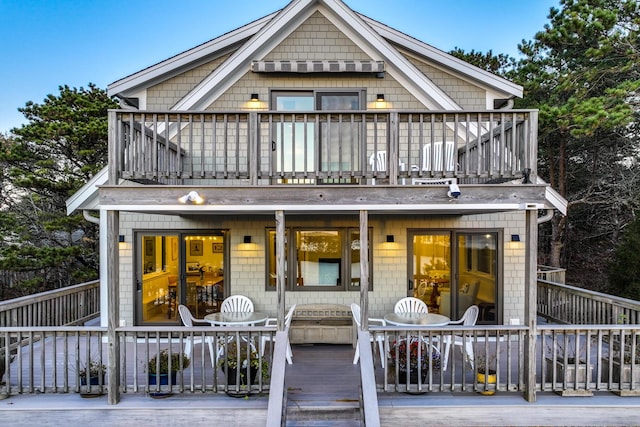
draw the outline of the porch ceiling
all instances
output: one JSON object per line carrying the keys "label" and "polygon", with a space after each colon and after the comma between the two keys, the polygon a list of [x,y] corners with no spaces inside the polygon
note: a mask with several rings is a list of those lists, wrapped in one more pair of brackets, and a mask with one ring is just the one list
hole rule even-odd
{"label": "porch ceiling", "polygon": [[[173,215],[224,214],[272,214],[275,210],[304,214],[312,212],[353,213],[365,209],[373,213],[408,214],[461,215],[530,209],[543,209],[545,205],[545,185],[533,185],[512,186],[460,185],[461,195],[456,199],[447,196],[448,186],[368,186],[309,186],[221,187],[125,186],[99,186],[101,210],[110,210]],[[203,200],[201,204],[180,203],[178,199],[195,190]]]}

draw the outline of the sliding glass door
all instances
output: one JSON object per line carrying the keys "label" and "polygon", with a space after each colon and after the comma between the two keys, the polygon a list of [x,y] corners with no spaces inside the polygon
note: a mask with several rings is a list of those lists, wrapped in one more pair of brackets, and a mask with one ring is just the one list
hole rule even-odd
{"label": "sliding glass door", "polygon": [[225,256],[226,248],[224,231],[216,231],[204,234],[159,232],[138,232],[136,250],[136,324],[181,324],[177,309],[179,304],[185,304],[195,317],[201,318],[206,314],[218,311],[221,302],[225,294],[224,280]]}
{"label": "sliding glass door", "polygon": [[461,318],[467,308],[472,305],[478,305],[480,312],[478,323],[498,324],[501,312],[498,304],[499,290],[499,233],[495,231],[478,232],[414,230],[408,233],[411,243],[409,261],[409,278],[408,295],[421,299],[428,305],[429,311],[443,314],[454,320]]}

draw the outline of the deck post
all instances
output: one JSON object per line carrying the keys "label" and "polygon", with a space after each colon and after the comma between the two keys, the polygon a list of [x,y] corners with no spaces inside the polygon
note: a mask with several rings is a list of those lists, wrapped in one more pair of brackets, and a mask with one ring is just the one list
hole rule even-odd
{"label": "deck post", "polygon": [[277,303],[277,331],[284,331],[285,303],[285,292],[286,288],[285,283],[285,277],[286,273],[285,266],[285,224],[284,211],[280,210],[275,211],[276,233],[276,281]]}
{"label": "deck post", "polygon": [[538,222],[537,224],[538,213],[537,209],[526,210],[525,271],[525,284],[526,288],[525,297],[525,323],[528,327],[525,337],[525,379],[526,383],[525,388],[525,399],[532,403],[536,401],[536,357],[537,321],[537,257],[538,235]]}
{"label": "deck post", "polygon": [[369,266],[368,223],[368,211],[362,209],[360,213],[360,294],[361,320],[361,330],[368,331],[368,296]]}
{"label": "deck post", "polygon": [[398,112],[391,112],[389,115],[389,155],[387,159],[387,167],[389,178],[389,185],[398,185],[399,152],[399,132],[398,127],[399,123],[398,116]]}
{"label": "deck post", "polygon": [[107,386],[108,394],[108,403],[112,405],[119,403],[120,397],[119,387],[120,367],[120,348],[116,329],[119,327],[119,249],[118,245],[119,225],[119,212],[110,210],[106,212],[107,218],[107,258],[108,312],[107,338],[108,346],[108,370],[107,368],[108,382]]}
{"label": "deck post", "polygon": [[250,182],[252,186],[258,186],[258,174],[259,176],[258,166],[259,151],[258,144],[258,133],[259,125],[257,112],[254,111],[249,113],[249,118],[248,122],[249,126],[249,172]]}

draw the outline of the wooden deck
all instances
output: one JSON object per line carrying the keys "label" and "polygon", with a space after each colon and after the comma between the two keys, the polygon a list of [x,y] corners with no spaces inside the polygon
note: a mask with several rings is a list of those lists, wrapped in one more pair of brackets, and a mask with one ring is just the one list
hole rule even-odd
{"label": "wooden deck", "polygon": [[[561,397],[551,393],[538,393],[537,403],[527,403],[519,393],[498,393],[493,396],[482,396],[476,393],[440,393],[413,395],[402,393],[378,393],[381,426],[410,424],[414,426],[446,425],[453,426],[499,425],[524,426],[596,425],[619,426],[637,425],[640,415],[640,398],[634,397],[621,398],[610,393],[597,393],[592,397]],[[143,393],[125,393],[118,405],[108,405],[106,395],[87,400],[74,393],[64,394],[29,394],[13,396],[0,402],[2,425],[22,426],[33,425],[48,426],[88,424],[98,426],[106,425],[129,426],[196,426],[213,424],[231,426],[265,426],[268,395],[260,394],[241,399],[231,398],[222,393],[214,394],[177,394],[165,399],[153,399]],[[288,426],[359,426],[359,367],[352,364],[353,348],[349,345],[293,345],[294,364],[286,367],[286,383],[288,394]]]}

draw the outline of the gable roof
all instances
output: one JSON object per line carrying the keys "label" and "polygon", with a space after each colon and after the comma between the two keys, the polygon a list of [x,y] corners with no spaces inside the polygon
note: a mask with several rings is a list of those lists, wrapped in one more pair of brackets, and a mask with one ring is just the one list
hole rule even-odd
{"label": "gable roof", "polygon": [[400,46],[421,56],[463,79],[472,81],[500,94],[506,98],[522,96],[522,87],[467,63],[376,21],[356,13],[340,0],[293,0],[283,9],[157,64],[108,85],[108,93],[126,98],[141,90],[228,53],[236,51],[171,109],[178,110],[205,108],[246,73],[252,60],[260,59],[281,42],[313,13],[319,11],[373,59],[386,61],[386,68],[398,82],[408,89],[426,106],[432,109],[456,110],[461,108],[447,95],[395,48],[393,44]]}

